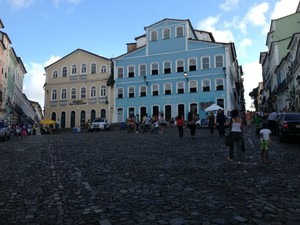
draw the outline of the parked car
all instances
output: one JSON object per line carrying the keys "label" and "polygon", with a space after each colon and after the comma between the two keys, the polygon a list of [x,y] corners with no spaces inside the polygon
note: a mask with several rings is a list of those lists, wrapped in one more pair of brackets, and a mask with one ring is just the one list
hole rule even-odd
{"label": "parked car", "polygon": [[[209,118],[208,120],[209,114],[206,114],[206,115],[197,121],[196,122],[196,126],[198,129],[203,128],[208,128],[208,124]],[[226,121],[225,128],[226,126],[226,125],[229,121],[229,117],[225,115]],[[217,114],[215,113],[214,114],[216,119]]]}
{"label": "parked car", "polygon": [[7,121],[4,120],[0,120],[0,139],[4,141],[10,139],[11,131],[11,130],[7,122]]}
{"label": "parked car", "polygon": [[105,130],[109,130],[111,125],[108,121],[107,119],[101,118],[98,118],[94,119],[94,120],[91,125],[88,129],[88,130],[92,132],[95,131]]}
{"label": "parked car", "polygon": [[285,141],[286,138],[290,136],[299,136],[300,138],[300,113],[292,112],[288,112],[286,113],[282,113],[280,114],[278,119],[277,134],[279,138],[280,143],[281,142]]}

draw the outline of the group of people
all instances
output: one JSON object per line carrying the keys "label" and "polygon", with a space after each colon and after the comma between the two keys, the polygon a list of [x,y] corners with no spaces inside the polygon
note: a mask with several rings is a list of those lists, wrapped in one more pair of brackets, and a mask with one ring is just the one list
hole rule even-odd
{"label": "group of people", "polygon": [[130,114],[126,121],[127,129],[128,133],[140,133],[138,132],[147,133],[152,133],[156,134],[160,133],[164,133],[164,127],[167,125],[164,117],[164,113],[160,112],[158,116],[154,113],[151,117],[146,114],[144,115],[140,121],[140,117],[138,114],[134,116],[134,114]]}
{"label": "group of people", "polygon": [[[233,110],[231,113],[231,119],[227,122],[223,110],[218,110],[216,117],[212,111],[208,117],[208,124],[210,136],[214,136],[215,129],[218,129],[219,135],[220,137],[224,137],[226,135],[230,135],[231,140],[231,144],[229,147],[229,151],[228,160],[233,162],[234,158],[234,153],[236,150],[237,158],[237,162],[240,163],[244,160],[245,144],[243,134],[243,127],[245,122],[245,118],[239,114],[239,110]],[[263,125],[259,132],[260,138],[261,161],[265,162],[269,162],[268,156],[268,152],[271,141],[271,136],[272,132],[269,128],[267,123],[263,123]],[[187,120],[187,126],[190,130],[191,138],[194,139],[196,128],[196,122],[198,118],[194,112],[189,112]],[[179,138],[183,138],[183,130],[185,126],[184,119],[182,115],[178,115],[176,119],[179,134]],[[229,130],[228,134],[226,134],[225,126],[227,125]],[[246,115],[246,119],[248,119],[247,114]],[[251,123],[246,123],[251,125],[252,121]]]}

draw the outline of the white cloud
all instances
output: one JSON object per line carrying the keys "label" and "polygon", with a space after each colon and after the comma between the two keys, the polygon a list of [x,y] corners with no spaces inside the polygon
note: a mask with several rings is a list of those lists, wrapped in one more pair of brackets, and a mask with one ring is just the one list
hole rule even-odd
{"label": "white cloud", "polygon": [[275,8],[273,12],[272,11],[271,19],[275,19],[279,18],[295,13],[298,5],[299,4],[299,0],[280,0],[275,4]]}
{"label": "white cloud", "polygon": [[212,33],[214,37],[217,42],[234,42],[234,37],[232,31],[231,31],[227,29],[222,30],[218,30],[215,26],[218,24],[220,16],[214,17],[211,16],[203,20],[198,23],[198,29],[207,31]]}
{"label": "white cloud", "polygon": [[247,51],[247,47],[251,46],[252,44],[252,40],[249,39],[249,38],[245,38],[240,42],[238,42],[237,50],[237,54],[240,59],[240,57],[244,58],[247,58],[248,56]]}
{"label": "white cloud", "polygon": [[244,80],[244,85],[245,91],[244,95],[246,103],[246,106],[247,110],[254,110],[250,108],[250,107],[253,102],[253,101],[249,95],[249,94],[252,90],[258,86],[259,82],[262,82],[262,68],[258,61],[255,61],[251,62],[243,64],[243,68],[244,74],[243,76]]}
{"label": "white cloud", "polygon": [[45,72],[44,67],[45,67],[60,59],[62,57],[55,56],[51,56],[44,64],[40,63],[32,62],[28,64],[25,64],[25,65],[27,72],[24,79],[24,92],[26,95],[28,99],[38,102],[41,106],[43,109],[44,105],[44,92],[43,88],[45,81],[46,77],[44,76]]}
{"label": "white cloud", "polygon": [[239,1],[240,0],[226,0],[225,2],[220,5],[220,8],[225,11],[229,11],[233,9],[238,7]]}
{"label": "white cloud", "polygon": [[11,0],[11,2],[10,2],[13,8],[18,9],[24,8],[28,7],[36,1],[34,0]]}

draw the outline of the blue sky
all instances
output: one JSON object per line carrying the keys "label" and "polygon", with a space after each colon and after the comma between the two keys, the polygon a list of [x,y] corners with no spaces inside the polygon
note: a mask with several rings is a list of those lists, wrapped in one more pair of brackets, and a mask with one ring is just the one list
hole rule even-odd
{"label": "blue sky", "polygon": [[105,1],[97,0],[0,0],[0,18],[5,26],[2,31],[7,33],[18,56],[22,58],[27,71],[24,81],[24,91],[28,98],[39,102],[44,108],[44,93],[42,87],[45,81],[44,67],[77,49],[81,48],[99,55],[109,58],[118,56],[126,52],[126,44],[134,42],[134,38],[145,33],[144,28],[165,18],[180,19],[189,19],[194,28],[211,32],[217,42],[235,42],[238,60],[244,71],[246,106],[249,110],[252,102],[248,94],[262,80],[259,53],[267,50],[266,44],[266,35],[269,30],[271,20],[294,13],[300,0],[213,0],[207,1],[195,0],[156,0],[148,1],[126,0]]}

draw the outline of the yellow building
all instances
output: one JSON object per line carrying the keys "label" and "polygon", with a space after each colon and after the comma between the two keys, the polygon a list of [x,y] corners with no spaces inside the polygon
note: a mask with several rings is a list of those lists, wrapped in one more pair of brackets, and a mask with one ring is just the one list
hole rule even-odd
{"label": "yellow building", "polygon": [[92,121],[97,117],[105,118],[112,122],[113,110],[113,90],[112,86],[108,86],[107,82],[111,74],[111,60],[81,49],[77,49],[49,66],[45,67],[46,75],[46,79],[44,87],[45,93],[45,109],[44,107],[45,118],[49,118],[56,121],[59,121],[61,128],[84,127],[87,123]]}

